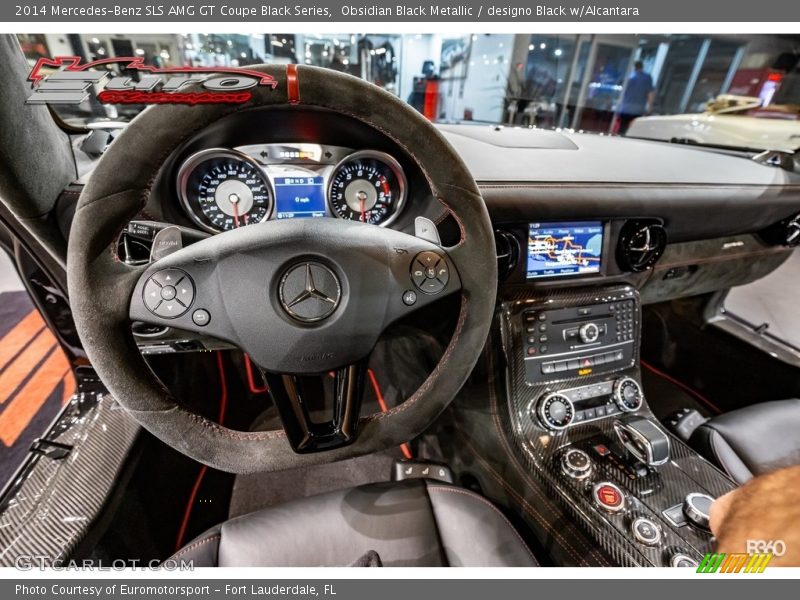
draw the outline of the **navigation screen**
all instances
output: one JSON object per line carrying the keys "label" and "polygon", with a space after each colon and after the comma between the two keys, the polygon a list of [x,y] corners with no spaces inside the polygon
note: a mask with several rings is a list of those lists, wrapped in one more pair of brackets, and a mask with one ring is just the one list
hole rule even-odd
{"label": "navigation screen", "polygon": [[597,273],[600,271],[603,240],[603,222],[561,222],[559,223],[530,223],[529,229],[527,272],[527,279]]}
{"label": "navigation screen", "polygon": [[309,177],[279,177],[274,180],[276,203],[276,219],[311,217],[325,217],[325,196],[323,178],[316,176]]}

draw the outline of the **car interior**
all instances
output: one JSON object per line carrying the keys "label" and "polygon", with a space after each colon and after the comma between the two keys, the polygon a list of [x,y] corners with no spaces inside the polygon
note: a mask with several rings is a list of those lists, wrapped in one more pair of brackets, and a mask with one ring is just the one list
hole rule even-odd
{"label": "car interior", "polygon": [[0,493],[0,566],[25,553],[86,561],[192,561],[195,566],[696,566],[714,548],[708,520],[711,501],[762,473],[800,461],[800,352],[726,314],[728,290],[762,279],[791,261],[800,239],[800,175],[784,157],[577,132],[476,124],[434,124],[396,96],[349,75],[306,65],[250,65],[274,85],[255,85],[245,104],[152,105],[127,124],[104,130],[67,127],[48,106],[28,104],[28,69],[14,36],[0,36],[0,80],[5,81],[0,121],[0,238],[34,303],[69,360],[77,389]]}

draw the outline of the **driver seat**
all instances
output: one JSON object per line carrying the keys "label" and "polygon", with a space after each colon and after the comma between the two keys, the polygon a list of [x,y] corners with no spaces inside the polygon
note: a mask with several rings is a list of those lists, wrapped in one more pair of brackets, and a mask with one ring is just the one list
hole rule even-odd
{"label": "driver seat", "polygon": [[501,512],[485,498],[465,489],[429,480],[414,479],[401,482],[371,484],[299,499],[229,520],[201,535],[172,556],[170,560],[193,561],[195,567],[226,566],[538,566],[537,561],[519,534]]}

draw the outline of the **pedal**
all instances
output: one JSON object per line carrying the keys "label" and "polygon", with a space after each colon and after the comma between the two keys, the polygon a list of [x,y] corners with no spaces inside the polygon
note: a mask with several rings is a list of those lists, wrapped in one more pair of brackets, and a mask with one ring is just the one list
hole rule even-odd
{"label": "pedal", "polygon": [[451,484],[455,482],[451,469],[446,465],[438,463],[408,460],[396,460],[393,465],[392,476],[392,481],[401,481],[409,479],[431,479]]}
{"label": "pedal", "polygon": [[709,419],[704,417],[695,409],[684,408],[671,415],[665,420],[665,424],[676,437],[687,443],[693,432]]}

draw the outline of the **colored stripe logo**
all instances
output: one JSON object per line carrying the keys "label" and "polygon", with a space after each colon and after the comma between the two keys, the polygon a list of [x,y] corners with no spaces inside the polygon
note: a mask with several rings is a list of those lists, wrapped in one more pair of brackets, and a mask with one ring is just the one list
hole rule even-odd
{"label": "colored stripe logo", "polygon": [[707,553],[700,564],[697,569],[697,573],[763,573],[773,557],[773,553],[756,553],[752,554],[742,553]]}

